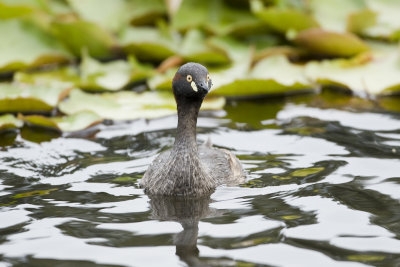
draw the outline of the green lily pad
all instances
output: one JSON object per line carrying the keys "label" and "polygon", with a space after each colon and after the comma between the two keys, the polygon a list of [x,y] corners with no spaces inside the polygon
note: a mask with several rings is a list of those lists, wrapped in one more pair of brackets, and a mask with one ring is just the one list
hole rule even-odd
{"label": "green lily pad", "polygon": [[32,115],[26,116],[20,115],[19,118],[20,119],[27,123],[29,125],[33,125],[42,127],[47,128],[55,129],[56,130],[60,130],[57,124],[53,121],[50,118],[39,115]]}
{"label": "green lily pad", "polygon": [[369,50],[369,47],[360,39],[356,36],[350,33],[342,33],[326,31],[322,29],[309,29],[301,32],[294,38],[295,43],[308,50],[310,53],[319,55],[341,57],[350,57]]}
{"label": "green lily pad", "polygon": [[391,41],[396,41],[400,40],[400,21],[398,15],[400,11],[400,2],[395,0],[384,0],[380,1],[370,0],[365,0],[369,8],[376,13],[376,24],[364,30],[363,34],[369,37],[381,39],[385,39]]}
{"label": "green lily pad", "polygon": [[21,128],[23,125],[23,121],[20,120],[15,117],[14,115],[10,114],[7,114],[0,116],[0,131],[7,129],[14,128]]}
{"label": "green lily pad", "polygon": [[172,27],[180,31],[186,31],[195,28],[202,28],[215,34],[223,36],[245,28],[251,28],[256,25],[259,25],[259,21],[250,11],[243,8],[236,8],[229,5],[229,1],[215,0],[210,1],[210,0],[199,1],[193,0],[184,0],[181,4],[178,10],[172,17]]}
{"label": "green lily pad", "polygon": [[341,33],[345,33],[347,28],[347,21],[350,14],[358,12],[363,9],[368,8],[364,0],[309,0],[309,7],[313,15],[319,23],[325,30],[330,31]]}
{"label": "green lily pad", "polygon": [[224,50],[216,48],[207,44],[205,37],[200,31],[196,30],[190,30],[186,35],[183,41],[181,49],[180,48],[179,53],[186,61],[190,62],[190,61],[209,64],[226,64],[230,62],[230,59],[228,55]]}
{"label": "green lily pad", "polygon": [[166,17],[167,9],[165,5],[165,1],[161,0],[130,0],[126,3],[128,3],[129,16],[131,24],[136,26],[154,24],[158,20],[162,18]]}
{"label": "green lily pad", "polygon": [[86,53],[84,53],[80,67],[81,80],[80,81],[80,88],[88,90],[105,90],[116,91],[121,89],[125,86],[130,82],[131,67],[129,63],[123,60],[118,60],[112,61],[108,63],[102,63],[92,58]]}
{"label": "green lily pad", "polygon": [[369,9],[364,9],[357,12],[350,14],[348,18],[347,25],[347,30],[356,34],[360,35],[362,36],[367,34],[363,33],[370,27],[374,26],[376,24],[377,18],[377,13]]}
{"label": "green lily pad", "polygon": [[22,69],[35,67],[48,64],[62,63],[69,60],[69,55],[66,50],[64,50],[59,42],[50,35],[37,26],[32,21],[26,20],[9,19],[11,20],[0,20],[0,35],[4,37],[0,39],[0,71],[13,71]]}
{"label": "green lily pad", "polygon": [[89,111],[82,111],[68,116],[58,117],[54,117],[50,119],[57,124],[58,128],[62,130],[64,132],[71,132],[83,130],[98,124],[102,122],[103,120],[100,116],[93,112]]}
{"label": "green lily pad", "polygon": [[20,119],[26,122],[30,125],[42,127],[49,128],[53,130],[67,132],[71,132],[83,130],[102,122],[102,118],[99,117],[96,113],[89,111],[80,111],[82,112],[75,113],[71,115],[59,117],[47,117],[39,115],[19,116]]}
{"label": "green lily pad", "polygon": [[392,94],[400,91],[400,58],[397,46],[389,46],[381,51],[374,48],[369,61],[352,62],[352,61],[341,59],[308,63],[306,67],[306,75],[312,80],[323,85],[334,85],[358,92],[366,92],[372,94]]}
{"label": "green lily pad", "polygon": [[125,0],[102,0],[100,5],[97,0],[68,0],[69,4],[73,9],[83,20],[92,22],[99,25],[103,28],[117,33],[128,20],[128,15],[129,7]]}
{"label": "green lily pad", "polygon": [[12,84],[4,83],[0,85],[0,112],[49,112],[57,105],[59,101],[65,94],[68,89],[61,87],[56,87],[40,86],[24,84]]}
{"label": "green lily pad", "polygon": [[48,87],[60,87],[64,88],[75,87],[79,85],[79,81],[80,79],[78,74],[78,70],[74,67],[69,66],[55,69],[48,70],[35,72],[25,72],[21,71],[14,74],[14,81],[18,83],[22,83]]}
{"label": "green lily pad", "polygon": [[9,5],[0,2],[0,19],[8,19],[13,18],[20,17],[31,14],[34,10],[31,7],[23,5]]}
{"label": "green lily pad", "polygon": [[267,8],[255,7],[257,8],[253,8],[253,12],[268,25],[272,29],[283,34],[285,34],[290,30],[300,31],[306,29],[319,27],[318,22],[310,15],[303,12],[299,10],[284,8],[286,9],[273,7]]}
{"label": "green lily pad", "polygon": [[[298,91],[310,90],[311,86],[306,78],[304,74],[304,68],[290,63],[285,56],[278,55],[274,56],[268,57],[258,62],[255,67],[244,76],[238,73],[228,73],[228,75],[232,75],[239,78],[224,84],[220,85],[218,80],[215,81],[215,89],[211,92],[216,95],[233,96],[241,96],[270,95],[292,93]],[[239,68],[237,71],[241,71]]]}
{"label": "green lily pad", "polygon": [[98,58],[108,58],[112,56],[113,52],[112,50],[115,45],[115,41],[112,35],[95,23],[77,20],[73,20],[71,21],[59,21],[53,22],[51,26],[54,33],[59,40],[63,42],[74,55],[78,57],[81,55],[82,49],[86,49],[91,56]]}
{"label": "green lily pad", "polygon": [[[77,89],[71,92],[68,99],[59,105],[59,109],[66,114],[71,114],[82,111],[93,111],[101,117],[107,119],[122,120],[126,120],[142,118],[156,118],[171,115],[176,113],[176,105],[172,92],[148,92],[140,93],[124,91],[113,93],[89,94]],[[201,109],[220,109],[224,106],[225,102],[223,98],[209,98],[204,101]]]}
{"label": "green lily pad", "polygon": [[175,54],[176,53],[177,43],[175,40],[166,35],[161,33],[160,30],[152,27],[131,27],[123,32],[119,40],[123,48],[126,53],[136,55],[134,56],[141,60],[161,61]]}

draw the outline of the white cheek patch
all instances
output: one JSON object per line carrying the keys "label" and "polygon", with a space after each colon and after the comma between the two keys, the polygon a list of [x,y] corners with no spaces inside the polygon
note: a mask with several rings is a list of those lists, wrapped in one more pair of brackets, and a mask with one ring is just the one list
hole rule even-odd
{"label": "white cheek patch", "polygon": [[191,84],[192,89],[196,92],[198,92],[198,89],[194,81],[192,81]]}

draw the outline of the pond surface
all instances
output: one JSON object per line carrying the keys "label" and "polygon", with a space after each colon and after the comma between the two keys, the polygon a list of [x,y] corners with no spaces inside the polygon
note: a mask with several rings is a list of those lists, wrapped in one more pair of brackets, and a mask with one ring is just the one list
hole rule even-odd
{"label": "pond surface", "polygon": [[400,114],[382,111],[366,101],[345,96],[340,100],[331,100],[319,95],[252,101],[233,101],[228,103],[224,111],[200,114],[198,133],[199,143],[210,137],[215,145],[232,150],[237,154],[248,173],[247,184],[233,187],[220,186],[211,197],[199,200],[149,199],[137,185],[148,165],[157,154],[173,144],[176,122],[175,116],[158,119],[104,124],[82,133],[35,143],[17,137],[15,145],[0,148],[0,266],[273,266],[400,266]]}

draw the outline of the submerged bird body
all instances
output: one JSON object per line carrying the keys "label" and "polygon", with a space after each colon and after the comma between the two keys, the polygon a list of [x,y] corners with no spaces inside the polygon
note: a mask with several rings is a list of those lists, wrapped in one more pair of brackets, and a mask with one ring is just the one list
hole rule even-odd
{"label": "submerged bird body", "polygon": [[187,63],[180,68],[175,75],[172,85],[175,98],[177,103],[178,115],[178,126],[174,145],[171,149],[160,154],[149,167],[141,180],[141,184],[145,189],[146,193],[157,195],[173,195],[196,196],[210,194],[219,184],[231,184],[240,183],[244,178],[244,172],[238,159],[229,151],[212,147],[211,143],[207,142],[200,146],[197,145],[196,136],[196,128],[198,113],[203,100],[212,85],[207,69],[202,65],[195,63]]}

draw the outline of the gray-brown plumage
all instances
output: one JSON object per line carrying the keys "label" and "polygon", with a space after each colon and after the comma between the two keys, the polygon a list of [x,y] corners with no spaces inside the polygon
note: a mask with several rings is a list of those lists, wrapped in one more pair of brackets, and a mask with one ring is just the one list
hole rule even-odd
{"label": "gray-brown plumage", "polygon": [[198,113],[203,100],[211,87],[212,83],[207,70],[204,66],[196,63],[187,63],[179,68],[173,79],[172,85],[175,98],[177,103],[178,115],[178,124],[175,142],[171,150],[165,151],[158,156],[149,167],[141,180],[141,184],[145,189],[145,193],[156,195],[174,195],[195,196],[204,195],[212,193],[216,186],[223,184],[236,184],[244,181],[244,172],[238,159],[229,151],[212,147],[209,141],[199,147],[197,146],[196,137],[196,128]]}

